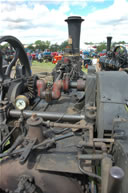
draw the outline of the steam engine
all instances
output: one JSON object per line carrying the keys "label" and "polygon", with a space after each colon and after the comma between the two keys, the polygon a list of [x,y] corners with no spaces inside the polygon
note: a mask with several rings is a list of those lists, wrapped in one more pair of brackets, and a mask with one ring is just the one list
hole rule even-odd
{"label": "steam engine", "polygon": [[127,68],[128,64],[128,60],[127,51],[125,47],[123,46],[117,46],[112,50],[110,50],[111,46],[111,43],[112,37],[107,37],[107,55],[103,57],[100,57],[99,63],[101,64],[101,68],[102,70],[111,71],[109,70],[114,71],[116,71],[122,68],[123,69]]}
{"label": "steam engine", "polygon": [[[22,45],[15,37],[9,36],[5,36],[0,39],[0,43],[4,41],[10,43],[15,51],[15,57],[3,71],[3,57],[0,52],[0,160],[0,191],[4,193],[44,193],[95,193],[127,193],[128,186],[127,182],[128,170],[128,147],[128,140],[127,121],[128,109],[127,104],[128,100],[127,83],[128,77],[126,72],[104,71],[86,75],[81,71],[81,60],[79,52],[79,46],[81,22],[84,20],[80,17],[72,16],[65,20],[68,24],[69,34],[69,47],[65,52],[64,58],[57,64],[52,73],[44,73],[33,75],[31,73],[29,61]],[[13,74],[14,67],[16,73]]]}

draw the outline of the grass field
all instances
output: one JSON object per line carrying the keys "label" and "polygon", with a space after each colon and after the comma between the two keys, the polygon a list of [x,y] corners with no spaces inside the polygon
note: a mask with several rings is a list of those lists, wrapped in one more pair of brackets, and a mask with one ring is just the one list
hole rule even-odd
{"label": "grass field", "polygon": [[32,71],[35,75],[35,73],[46,72],[51,72],[52,70],[55,66],[56,65],[50,62],[46,63],[45,62],[41,62],[41,63],[37,61],[33,61],[32,64]]}
{"label": "grass field", "polygon": [[[37,61],[33,61],[32,64],[32,72],[33,74],[43,72],[52,72],[52,70],[55,66],[56,65],[51,62],[46,63],[44,62],[41,63]],[[83,66],[82,70],[85,72],[86,72],[86,70]]]}

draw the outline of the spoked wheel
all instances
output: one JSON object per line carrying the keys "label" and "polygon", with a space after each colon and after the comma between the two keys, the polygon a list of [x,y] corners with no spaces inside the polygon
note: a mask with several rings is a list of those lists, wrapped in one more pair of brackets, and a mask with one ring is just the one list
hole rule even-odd
{"label": "spoked wheel", "polygon": [[120,68],[124,66],[126,64],[127,60],[127,51],[125,47],[123,46],[119,46],[115,47],[115,48],[113,52],[113,59],[115,60],[116,64],[117,67]]}
{"label": "spoked wheel", "polygon": [[[5,79],[12,78],[10,79],[17,77],[17,76],[20,77],[24,76],[27,77],[31,76],[31,72],[30,63],[26,53],[22,44],[18,39],[12,36],[2,36],[4,37],[0,37],[0,44],[4,42],[6,42],[10,45],[11,49],[13,52],[13,57],[12,55],[8,61],[7,62],[5,66],[3,60],[4,62],[3,55],[4,55],[2,51],[0,51],[0,82],[1,82]],[[14,69],[16,72],[17,74],[14,73]],[[6,53],[5,54],[6,56]]]}

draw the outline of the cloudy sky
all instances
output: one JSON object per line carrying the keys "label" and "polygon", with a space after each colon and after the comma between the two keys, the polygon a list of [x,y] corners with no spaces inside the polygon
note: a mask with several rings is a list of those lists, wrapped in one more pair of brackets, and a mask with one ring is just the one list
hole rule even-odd
{"label": "cloudy sky", "polygon": [[123,40],[128,42],[128,0],[16,0],[0,0],[0,36],[7,35],[11,35],[15,36],[20,39],[21,43],[32,43],[38,40],[48,40],[52,43],[59,43],[59,44],[68,38],[67,24],[63,21],[69,16],[75,15],[80,16],[86,20],[82,23],[81,32],[81,47],[84,48],[84,42],[97,42],[106,41],[106,36],[113,36],[113,41],[118,41]]}

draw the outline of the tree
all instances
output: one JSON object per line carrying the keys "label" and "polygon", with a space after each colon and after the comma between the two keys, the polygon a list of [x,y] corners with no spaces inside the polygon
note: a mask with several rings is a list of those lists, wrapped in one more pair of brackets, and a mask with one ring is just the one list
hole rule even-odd
{"label": "tree", "polygon": [[35,49],[38,49],[44,51],[45,49],[49,49],[50,47],[50,41],[46,40],[48,41],[44,41],[39,40],[35,41],[34,45],[35,43]]}
{"label": "tree", "polygon": [[117,42],[113,42],[112,46],[114,47],[121,44],[126,44],[126,42],[124,41],[121,41]]}
{"label": "tree", "polygon": [[100,52],[105,49],[107,48],[107,46],[105,42],[101,42],[103,43],[99,43],[101,44],[97,46],[97,51]]}
{"label": "tree", "polygon": [[50,41],[47,40],[45,43],[46,47],[46,49],[50,49],[50,45],[51,45]]}
{"label": "tree", "polygon": [[42,50],[43,44],[41,40],[39,40],[35,41],[34,45],[35,43],[35,48],[41,50]]}
{"label": "tree", "polygon": [[68,45],[68,41],[66,40],[60,44],[60,50],[64,51],[64,50]]}
{"label": "tree", "polygon": [[56,43],[54,44],[52,44],[50,48],[51,51],[53,52],[57,52],[60,48],[60,46]]}
{"label": "tree", "polygon": [[83,44],[88,45],[93,45],[95,43],[91,42],[86,42]]}
{"label": "tree", "polygon": [[34,44],[29,44],[27,47],[27,49],[34,51],[35,49],[36,48],[32,45]]}

